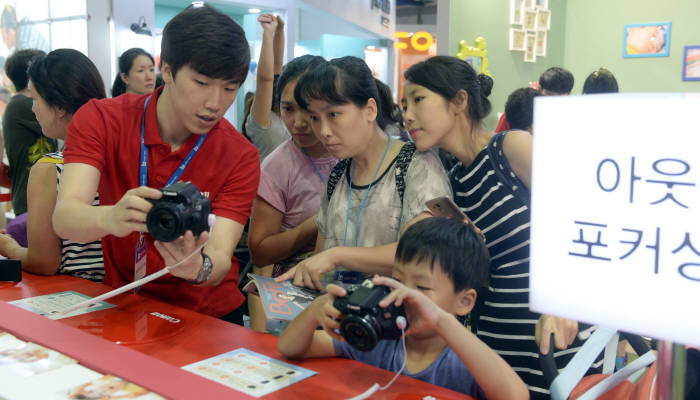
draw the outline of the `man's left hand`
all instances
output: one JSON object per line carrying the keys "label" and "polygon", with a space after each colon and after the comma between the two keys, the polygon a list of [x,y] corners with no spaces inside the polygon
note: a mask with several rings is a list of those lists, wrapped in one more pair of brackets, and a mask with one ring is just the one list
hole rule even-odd
{"label": "man's left hand", "polygon": [[196,239],[191,231],[187,230],[184,235],[171,242],[166,242],[154,241],[155,246],[163,258],[166,266],[172,266],[182,261],[182,264],[170,270],[170,274],[186,280],[196,280],[203,263],[203,258],[200,251],[196,250],[201,246],[209,239],[209,232],[203,231]]}

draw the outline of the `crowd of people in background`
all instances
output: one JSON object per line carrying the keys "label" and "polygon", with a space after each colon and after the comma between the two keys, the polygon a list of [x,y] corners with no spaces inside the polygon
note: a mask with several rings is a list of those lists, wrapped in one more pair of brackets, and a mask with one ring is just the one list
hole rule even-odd
{"label": "crowd of people in background", "polygon": [[[574,75],[559,66],[547,69],[533,85],[517,88],[509,95],[495,133],[483,125],[493,107],[488,98],[494,85],[520,85],[492,80],[456,57],[434,56],[406,70],[402,99],[395,101],[388,85],[376,79],[363,59],[350,56],[329,60],[307,54],[283,64],[285,23],[278,15],[259,15],[264,38],[257,66],[255,93],[247,94],[240,134],[224,117],[249,73],[250,50],[243,30],[229,17],[208,6],[190,6],[172,19],[163,30],[160,66],[146,50],[134,47],[122,53],[109,99],[96,66],[77,50],[17,49],[3,65],[15,91],[1,120],[10,172],[14,219],[0,235],[0,255],[21,260],[24,271],[45,275],[68,274],[118,287],[168,266],[178,265],[166,276],[145,285],[138,293],[242,325],[246,314],[252,329],[270,331],[258,296],[241,294],[235,247],[248,245],[253,273],[327,292],[316,300],[280,334],[279,350],[288,357],[345,356],[397,372],[405,361],[406,374],[480,398],[507,399],[548,397],[537,354],[549,352],[553,339],[557,366],[562,369],[586,339],[578,322],[532,312],[529,307],[530,178],[532,165],[533,117],[536,97],[571,95]],[[387,341],[370,353],[358,352],[340,340],[334,299],[346,295],[345,287],[370,279],[393,290],[383,305],[404,303],[408,314],[407,355],[402,355],[400,341]],[[155,241],[148,233],[145,218],[161,188],[178,181],[191,181],[210,202],[217,221],[197,238],[189,231],[172,242]],[[611,72],[602,67],[586,77],[582,95],[619,92],[618,83]],[[461,222],[433,216],[425,202],[442,196],[453,200],[468,217]],[[3,11],[3,29],[14,29],[16,38],[27,40],[21,24]],[[489,147],[497,148],[503,163],[496,160]],[[513,181],[501,182],[503,173]]]}

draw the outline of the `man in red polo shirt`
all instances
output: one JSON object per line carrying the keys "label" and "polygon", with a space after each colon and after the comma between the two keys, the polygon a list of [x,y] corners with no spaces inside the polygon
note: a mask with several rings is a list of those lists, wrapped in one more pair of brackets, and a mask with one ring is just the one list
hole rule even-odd
{"label": "man in red polo shirt", "polygon": [[[240,323],[242,315],[237,310],[244,299],[237,287],[238,264],[232,256],[249,215],[259,182],[259,158],[257,150],[222,117],[233,102],[240,86],[246,78],[250,57],[244,31],[229,17],[207,6],[191,7],[172,18],[163,31],[161,65],[164,87],[148,95],[125,94],[116,98],[89,102],[75,114],[69,126],[64,154],[65,162],[53,222],[59,236],[85,242],[103,238],[106,284],[118,287],[181,261],[169,274],[142,287],[138,293],[200,312]],[[158,199],[162,195],[158,189],[178,180],[192,182],[210,201],[217,220],[210,233],[204,232],[196,239],[190,231],[169,244],[155,241],[146,233],[142,244],[140,232],[146,232],[146,216],[152,205],[145,199]],[[100,193],[101,207],[90,206],[96,190]],[[200,254],[196,249],[208,240]]]}

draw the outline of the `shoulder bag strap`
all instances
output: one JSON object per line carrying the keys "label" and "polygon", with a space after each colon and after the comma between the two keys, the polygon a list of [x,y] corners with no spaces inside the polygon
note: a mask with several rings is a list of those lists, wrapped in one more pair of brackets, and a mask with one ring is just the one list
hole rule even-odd
{"label": "shoulder bag strap", "polygon": [[401,149],[397,157],[395,169],[396,185],[400,198],[401,204],[402,206],[406,186],[405,177],[407,173],[407,170],[412,160],[415,153],[416,147],[414,143],[407,143]]}
{"label": "shoulder bag strap", "polygon": [[335,188],[338,183],[342,178],[349,164],[349,159],[342,159],[335,165],[328,177],[326,187],[327,197],[329,202],[333,194]]}

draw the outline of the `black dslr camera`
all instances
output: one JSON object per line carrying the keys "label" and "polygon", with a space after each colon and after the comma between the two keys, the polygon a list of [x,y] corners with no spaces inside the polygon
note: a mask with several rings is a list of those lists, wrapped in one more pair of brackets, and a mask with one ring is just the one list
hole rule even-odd
{"label": "black dslr camera", "polygon": [[405,320],[405,312],[403,306],[397,307],[392,304],[383,309],[377,304],[391,292],[390,288],[386,286],[373,286],[370,281],[366,281],[362,286],[340,298],[336,298],[333,305],[344,315],[340,323],[340,333],[349,344],[361,351],[370,351],[377,345],[378,341],[384,339],[391,340],[401,338],[402,331],[397,324],[397,319],[402,316]]}
{"label": "black dslr camera", "polygon": [[211,205],[208,199],[200,194],[199,188],[189,182],[178,182],[161,189],[162,197],[157,200],[149,200],[153,205],[146,218],[147,229],[154,239],[163,242],[170,242],[183,235],[186,230],[191,230],[196,237],[202,232],[209,230],[208,219],[211,209]]}

